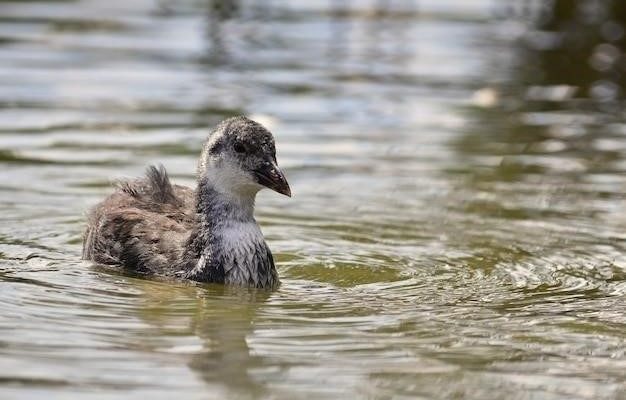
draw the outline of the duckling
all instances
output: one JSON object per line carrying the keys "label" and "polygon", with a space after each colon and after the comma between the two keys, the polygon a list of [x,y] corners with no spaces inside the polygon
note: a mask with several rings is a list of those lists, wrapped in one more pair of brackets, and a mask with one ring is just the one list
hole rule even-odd
{"label": "duckling", "polygon": [[256,195],[262,188],[268,188],[291,198],[291,190],[283,172],[277,165],[274,139],[271,133],[260,124],[245,117],[234,117],[223,121],[209,135],[203,147],[197,170],[197,186],[195,190],[184,186],[172,185],[164,167],[149,166],[145,177],[119,183],[115,191],[90,211],[83,243],[83,259],[102,264],[117,265],[137,273],[197,281],[265,288],[277,287],[279,280],[272,254],[253,215]]}

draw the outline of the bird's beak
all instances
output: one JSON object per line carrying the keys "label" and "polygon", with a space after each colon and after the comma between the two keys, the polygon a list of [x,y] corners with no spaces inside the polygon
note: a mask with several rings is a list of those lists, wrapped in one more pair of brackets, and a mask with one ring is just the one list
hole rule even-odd
{"label": "bird's beak", "polygon": [[263,166],[255,170],[254,173],[256,179],[258,183],[281,194],[291,197],[291,191],[288,183],[283,173],[274,162],[266,162]]}

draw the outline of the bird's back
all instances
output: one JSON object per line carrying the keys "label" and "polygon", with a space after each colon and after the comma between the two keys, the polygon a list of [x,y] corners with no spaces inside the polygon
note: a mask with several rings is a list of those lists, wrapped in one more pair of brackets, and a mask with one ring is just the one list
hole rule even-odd
{"label": "bird's back", "polygon": [[135,180],[120,183],[114,193],[93,208],[89,214],[87,228],[84,236],[83,251],[83,258],[103,264],[120,265],[130,270],[161,275],[171,275],[175,273],[177,263],[183,256],[185,242],[191,233],[195,214],[194,203],[194,193],[190,188],[171,184],[164,167],[157,168],[152,166],[148,169],[145,177]]}

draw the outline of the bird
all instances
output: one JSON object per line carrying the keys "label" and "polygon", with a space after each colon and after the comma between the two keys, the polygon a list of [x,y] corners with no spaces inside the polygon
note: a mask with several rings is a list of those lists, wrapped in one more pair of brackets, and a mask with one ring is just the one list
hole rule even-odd
{"label": "bird", "polygon": [[246,117],[240,116],[226,119],[216,126],[204,143],[197,169],[197,185],[195,189],[171,183],[164,165],[147,167],[145,177],[117,182],[115,191],[88,212],[86,229],[83,238],[82,258],[100,264],[120,266],[125,270],[140,274],[193,281],[262,288],[276,288],[280,283],[271,251],[254,216],[254,206],[257,193],[265,187],[291,198],[291,189],[283,172],[277,165],[275,142],[272,134],[260,124]]}

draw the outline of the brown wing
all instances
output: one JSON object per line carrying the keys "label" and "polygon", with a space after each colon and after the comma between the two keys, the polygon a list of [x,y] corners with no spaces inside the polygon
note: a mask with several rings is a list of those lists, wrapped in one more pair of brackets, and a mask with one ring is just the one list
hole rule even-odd
{"label": "brown wing", "polygon": [[83,258],[105,264],[116,264],[135,271],[170,275],[175,272],[175,264],[181,259],[185,241],[191,232],[195,215],[193,193],[191,189],[181,186],[171,184],[164,168],[149,167],[145,178],[119,184],[117,191],[91,210],[83,245]]}

